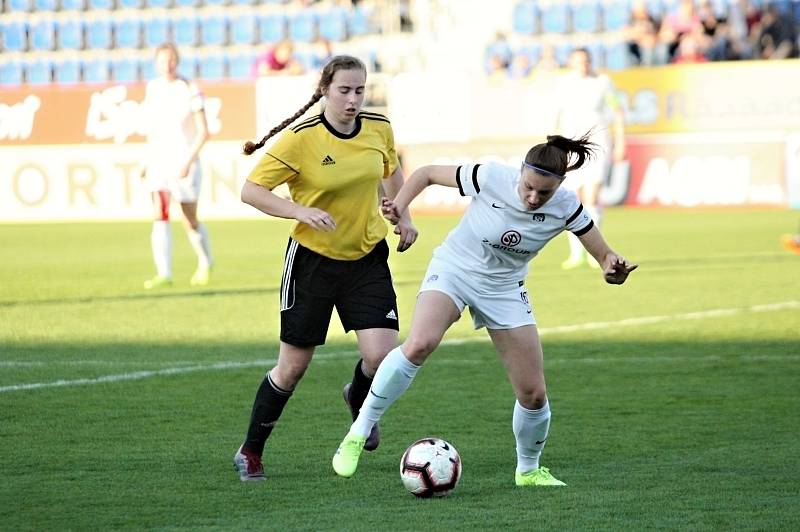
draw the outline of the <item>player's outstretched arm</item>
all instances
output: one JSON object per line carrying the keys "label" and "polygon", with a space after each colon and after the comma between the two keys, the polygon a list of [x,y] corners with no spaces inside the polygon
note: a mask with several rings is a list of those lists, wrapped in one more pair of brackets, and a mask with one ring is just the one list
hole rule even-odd
{"label": "player's outstretched arm", "polygon": [[407,210],[411,202],[427,187],[432,184],[436,184],[450,187],[457,188],[456,176],[457,166],[441,165],[428,165],[419,168],[408,178],[393,199],[384,197],[381,201],[381,209],[384,217],[395,225]]}
{"label": "player's outstretched arm", "polygon": [[[402,252],[410,248],[416,240],[418,236],[418,232],[413,223],[409,212],[406,208],[392,223],[396,226],[393,232],[399,236],[397,248],[397,252]],[[386,197],[381,198],[381,206],[386,198],[395,198],[397,194],[401,189],[404,183],[402,168],[399,165],[396,170],[383,181],[382,188]]]}
{"label": "player's outstretched arm", "polygon": [[631,263],[623,257],[612,250],[605,241],[602,235],[595,225],[588,232],[578,237],[585,248],[595,259],[601,265],[604,277],[607,283],[612,284],[623,284],[626,280],[629,274],[638,267],[638,264]]}

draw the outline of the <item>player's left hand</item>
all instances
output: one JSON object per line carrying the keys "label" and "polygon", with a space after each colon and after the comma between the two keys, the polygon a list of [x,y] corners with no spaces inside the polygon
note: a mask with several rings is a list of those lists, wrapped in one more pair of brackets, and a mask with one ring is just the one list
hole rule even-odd
{"label": "player's left hand", "polygon": [[385,219],[394,225],[397,225],[401,217],[397,207],[393,201],[385,197],[381,197],[381,211]]}
{"label": "player's left hand", "polygon": [[397,248],[396,248],[398,252],[403,252],[411,247],[417,239],[418,231],[408,217],[399,219],[393,233],[400,236]]}
{"label": "player's left hand", "polygon": [[630,263],[623,257],[610,252],[603,262],[603,274],[607,283],[612,284],[623,284],[626,280],[629,274],[638,267],[638,264]]}

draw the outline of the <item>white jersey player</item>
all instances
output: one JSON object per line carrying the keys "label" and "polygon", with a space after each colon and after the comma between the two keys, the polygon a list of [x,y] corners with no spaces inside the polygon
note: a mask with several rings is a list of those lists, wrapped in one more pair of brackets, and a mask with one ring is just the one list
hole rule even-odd
{"label": "white jersey player", "polygon": [[566,172],[580,168],[590,157],[594,146],[585,135],[577,140],[551,135],[545,143],[534,146],[527,154],[521,170],[494,163],[458,166],[425,166],[413,172],[393,201],[383,199],[382,208],[385,217],[394,223],[404,214],[411,201],[428,186],[434,184],[458,188],[460,193],[473,199],[459,224],[435,251],[419,293],[409,334],[404,343],[389,353],[380,366],[358,416],[333,458],[333,469],[342,477],[354,475],[367,436],[388,407],[407,389],[419,368],[438,345],[449,327],[459,319],[464,308],[469,307],[476,328],[486,327],[506,370],[516,396],[512,419],[517,451],[515,482],[517,486],[560,486],[564,484],[538,463],[548,433],[550,420],[543,368],[543,356],[534,314],[524,283],[528,264],[547,243],[565,229],[576,234],[589,253],[602,265],[604,278],[609,284],[622,284],[636,267],[610,248],[573,191],[561,188]]}
{"label": "white jersey player", "polygon": [[[591,68],[591,58],[587,49],[579,48],[572,51],[569,61],[570,71],[560,80],[556,92],[559,98],[559,105],[557,129],[562,136],[575,137],[587,131],[592,130],[592,141],[599,146],[592,160],[572,173],[563,186],[575,191],[596,225],[600,225],[602,210],[599,200],[600,189],[610,172],[613,163],[620,163],[625,158],[624,116],[612,83],[607,75],[594,73]],[[562,265],[566,269],[571,269],[586,263],[587,256],[579,241],[570,234],[570,256]],[[590,259],[589,264],[597,265]]]}
{"label": "white jersey player", "polygon": [[203,95],[197,85],[177,76],[178,54],[176,48],[169,43],[159,46],[156,53],[156,67],[159,77],[147,83],[143,107],[147,117],[147,151],[142,173],[152,197],[154,208],[154,222],[151,238],[152,251],[157,272],[156,276],[144,282],[145,289],[164,287],[172,284],[172,243],[169,217],[170,203],[172,196],[180,203],[189,240],[198,257],[198,267],[191,279],[191,285],[207,285],[212,261],[208,233],[205,226],[197,220],[197,206],[201,180],[201,173],[198,154],[209,135],[205,116]]}

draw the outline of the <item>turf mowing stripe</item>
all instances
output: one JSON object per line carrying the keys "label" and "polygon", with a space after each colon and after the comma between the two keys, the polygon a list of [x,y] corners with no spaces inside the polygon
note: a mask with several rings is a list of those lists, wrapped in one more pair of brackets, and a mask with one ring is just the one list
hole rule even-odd
{"label": "turf mowing stripe", "polygon": [[[53,381],[49,382],[21,384],[0,387],[0,393],[57,387],[89,385],[146,379],[151,377],[183,374],[201,371],[233,369],[270,366],[276,363],[275,359],[240,362],[223,362],[206,365],[183,366],[103,376],[95,378]],[[600,329],[610,327],[644,325],[675,320],[693,320],[735,315],[751,312],[770,312],[800,308],[800,301],[788,301],[747,307],[711,310],[663,316],[655,316],[625,319],[612,322],[590,322],[582,324],[544,328],[539,330],[540,335]],[[665,359],[674,360],[711,360],[719,357],[651,357],[621,358],[617,360],[633,361],[637,360],[650,361]],[[358,353],[356,349],[316,354],[315,359],[333,359]],[[443,340],[442,345],[455,345],[482,340],[488,341],[488,337],[472,337],[467,338]],[[607,362],[614,359],[602,358],[570,359],[570,362]],[[750,357],[754,360],[766,360],[766,357],[756,358]],[[742,360],[750,360],[745,357],[738,357]],[[8,361],[3,365],[12,365]]]}

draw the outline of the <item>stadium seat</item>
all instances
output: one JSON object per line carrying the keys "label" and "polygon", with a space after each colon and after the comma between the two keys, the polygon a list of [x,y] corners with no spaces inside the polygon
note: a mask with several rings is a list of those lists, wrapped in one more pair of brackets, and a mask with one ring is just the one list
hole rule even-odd
{"label": "stadium seat", "polygon": [[171,7],[170,0],[145,0],[145,8],[166,8]]}
{"label": "stadium seat", "polygon": [[525,0],[516,3],[513,8],[512,17],[512,28],[514,32],[522,34],[535,34],[538,29],[538,23],[539,11],[535,1]]}
{"label": "stadium seat", "polygon": [[573,42],[565,41],[567,42],[561,42],[555,45],[554,50],[556,58],[559,64],[564,65],[568,63],[569,56],[574,48]]}
{"label": "stadium seat", "polygon": [[138,58],[124,55],[121,55],[111,60],[111,77],[114,81],[127,83],[134,82],[139,80],[139,62]]}
{"label": "stadium seat", "polygon": [[541,18],[541,29],[543,33],[558,33],[563,34],[569,32],[569,11],[567,6],[561,3],[555,3],[547,6],[542,9]]}
{"label": "stadium seat", "polygon": [[112,25],[110,15],[105,14],[99,14],[93,17],[89,18],[86,27],[86,48],[91,49],[107,49],[111,48],[113,44],[112,39]]}
{"label": "stadium seat", "polygon": [[56,30],[58,38],[58,46],[60,49],[73,50],[78,50],[83,48],[83,41],[84,25],[82,20],[78,15],[73,13],[65,17],[59,17],[57,20]]}
{"label": "stadium seat", "polygon": [[83,11],[86,6],[85,0],[61,0],[61,11]]}
{"label": "stadium seat", "polygon": [[610,70],[615,71],[622,70],[628,67],[630,61],[627,43],[623,42],[617,42],[613,43],[605,44],[605,57],[606,67]]}
{"label": "stadium seat", "polygon": [[230,78],[241,80],[252,78],[252,68],[256,58],[256,54],[246,51],[240,51],[242,52],[230,53],[228,57],[228,74]]}
{"label": "stadium seat", "polygon": [[607,31],[616,31],[620,30],[626,26],[630,17],[630,10],[628,4],[625,0],[616,0],[605,5],[602,10],[603,28]]}
{"label": "stadium seat", "polygon": [[54,63],[54,81],[59,84],[76,84],[81,82],[81,67],[80,62],[76,56],[71,56],[60,59]]}
{"label": "stadium seat", "polygon": [[198,74],[201,79],[210,80],[219,80],[224,79],[227,75],[226,69],[227,58],[223,52],[212,52],[214,53],[202,54],[198,59]]}
{"label": "stadium seat", "polygon": [[199,21],[194,15],[191,10],[184,10],[181,15],[171,19],[169,22],[172,29],[172,37],[176,45],[181,46],[194,46],[197,44],[199,29]]}
{"label": "stadium seat", "polygon": [[228,21],[224,14],[220,11],[216,11],[202,15],[199,21],[200,25],[200,41],[202,45],[223,45],[227,43],[227,31]]}
{"label": "stadium seat", "polygon": [[225,6],[229,3],[228,0],[204,0],[204,5],[207,6]]}
{"label": "stadium seat", "polygon": [[606,65],[606,49],[602,42],[592,42],[582,46],[589,51],[592,69],[596,71],[604,69]]}
{"label": "stadium seat", "polygon": [[87,83],[104,83],[110,80],[110,61],[103,55],[96,55],[83,59],[83,80]]}
{"label": "stadium seat", "polygon": [[52,69],[52,61],[46,57],[39,57],[35,58],[31,58],[25,62],[24,67],[26,80],[28,84],[39,85],[50,84],[53,78]]}
{"label": "stadium seat", "polygon": [[22,84],[24,78],[22,62],[17,58],[11,58],[6,55],[0,57],[0,86],[13,86]]}
{"label": "stadium seat", "polygon": [[88,0],[88,10],[113,10],[115,6],[114,5],[114,0]]}
{"label": "stadium seat", "polygon": [[143,46],[151,48],[167,42],[169,33],[169,24],[166,15],[160,14],[149,14],[144,18],[143,25]]}
{"label": "stadium seat", "polygon": [[183,8],[181,7],[194,8],[199,6],[199,0],[173,0],[175,8]]}
{"label": "stadium seat", "polygon": [[351,36],[362,36],[374,33],[374,29],[370,20],[371,16],[371,12],[367,8],[360,6],[356,6],[349,14],[347,23],[348,29],[348,34]]}
{"label": "stadium seat", "polygon": [[30,48],[33,50],[53,50],[55,46],[55,20],[51,15],[39,16],[35,15],[31,17],[31,22],[29,27],[30,35]]}
{"label": "stadium seat", "polygon": [[182,53],[178,67],[178,72],[180,76],[188,80],[192,80],[197,78],[198,57],[193,53]]}
{"label": "stadium seat", "polygon": [[316,13],[305,10],[300,11],[289,18],[289,37],[296,42],[312,42],[316,39],[317,33],[317,17]]}
{"label": "stadium seat", "polygon": [[572,28],[574,32],[589,33],[594,33],[600,31],[601,7],[599,3],[591,1],[589,2],[581,2],[571,6],[572,16]]}
{"label": "stadium seat", "polygon": [[115,17],[112,24],[115,37],[115,44],[116,48],[140,48],[142,41],[142,20],[136,15],[121,17]]}
{"label": "stadium seat", "polygon": [[132,9],[137,10],[142,8],[142,0],[118,0],[118,8],[123,9]]}
{"label": "stadium seat", "polygon": [[[255,2],[252,0],[232,0],[231,2],[233,5],[246,6],[252,5]],[[256,1],[256,3],[260,3],[257,0]]]}
{"label": "stadium seat", "polygon": [[259,38],[262,43],[275,43],[285,38],[287,22],[285,15],[274,13],[259,16]]}
{"label": "stadium seat", "polygon": [[250,11],[242,11],[231,18],[230,25],[230,40],[232,44],[251,44],[255,43],[257,32],[257,20]]}
{"label": "stadium seat", "polygon": [[57,11],[58,7],[56,0],[34,0],[33,3],[34,10],[37,12],[48,11]]}
{"label": "stadium seat", "polygon": [[5,12],[27,12],[31,10],[31,0],[7,0],[6,5]]}
{"label": "stadium seat", "polygon": [[345,9],[341,7],[334,7],[322,13],[319,18],[319,33],[322,38],[336,42],[347,40],[347,13]]}
{"label": "stadium seat", "polygon": [[23,15],[17,14],[13,14],[7,16],[0,27],[3,51],[5,52],[24,51],[28,48],[27,41],[27,37],[28,25]]}

